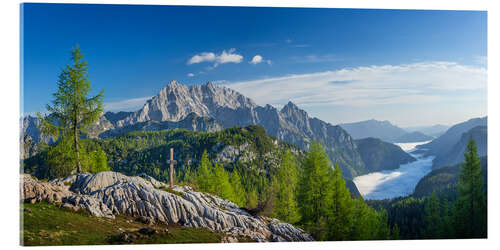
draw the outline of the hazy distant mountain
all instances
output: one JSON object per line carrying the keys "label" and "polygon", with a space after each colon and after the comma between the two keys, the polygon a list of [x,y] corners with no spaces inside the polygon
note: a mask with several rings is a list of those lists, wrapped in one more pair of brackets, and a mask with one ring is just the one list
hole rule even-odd
{"label": "hazy distant mountain", "polygon": [[424,134],[420,132],[411,132],[409,133],[403,134],[403,135],[395,139],[393,142],[400,143],[406,143],[417,142],[428,141],[434,139],[434,137]]}
{"label": "hazy distant mountain", "polygon": [[370,138],[368,137],[378,138],[382,140],[391,142],[408,132],[392,124],[388,121],[379,121],[373,119],[369,120],[351,123],[347,123],[339,124],[344,129],[355,139]]}
{"label": "hazy distant mountain", "polygon": [[385,142],[379,139],[375,138],[367,138],[363,139],[355,140],[362,158],[365,164],[366,168],[369,172],[377,172],[383,170],[390,170],[399,168],[401,164],[404,164],[415,161],[416,159],[404,151],[398,146],[391,143]]}
{"label": "hazy distant mountain", "polygon": [[411,132],[420,132],[426,135],[432,136],[434,137],[438,137],[445,133],[446,131],[450,126],[438,124],[437,125],[427,126],[422,126],[408,127],[404,128],[406,131]]}
{"label": "hazy distant mountain", "polygon": [[466,133],[471,129],[477,126],[487,126],[487,117],[482,118],[474,118],[464,122],[455,125],[451,127],[442,135],[429,143],[422,145],[417,146],[418,149],[422,149],[423,152],[425,152],[425,155],[433,155],[437,157],[445,157],[461,139],[463,134]]}
{"label": "hazy distant mountain", "polygon": [[477,147],[478,156],[487,156],[487,126],[477,126],[464,133],[463,133],[461,137],[457,143],[453,147],[448,150],[448,152],[442,151],[437,155],[433,162],[433,168],[439,168],[445,166],[450,166],[458,164],[464,161],[464,155],[468,143],[471,136],[476,143]]}
{"label": "hazy distant mountain", "polygon": [[380,121],[372,119],[364,121],[359,122],[338,124],[343,128],[355,139],[360,139],[372,137],[374,138],[378,138],[384,141],[389,142],[403,143],[427,141],[433,138],[422,133],[418,133],[412,132],[410,133],[403,129],[390,123],[389,121]]}

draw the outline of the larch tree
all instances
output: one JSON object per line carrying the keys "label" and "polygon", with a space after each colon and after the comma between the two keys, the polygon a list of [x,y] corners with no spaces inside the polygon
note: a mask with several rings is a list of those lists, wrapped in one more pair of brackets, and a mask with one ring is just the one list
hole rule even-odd
{"label": "larch tree", "polygon": [[298,209],[298,204],[296,198],[296,190],[298,179],[298,173],[296,164],[293,156],[288,149],[283,156],[281,164],[277,174],[276,193],[275,191],[276,199],[276,205],[274,213],[274,216],[281,220],[285,221],[292,224],[298,221],[300,217]]}
{"label": "larch tree", "polygon": [[201,160],[198,166],[197,170],[196,179],[196,183],[200,191],[209,192],[214,192],[212,182],[213,184],[214,179],[213,170],[213,166],[208,157],[207,151],[205,150],[202,155]]}
{"label": "larch tree", "polygon": [[342,177],[341,170],[337,163],[333,170],[330,174],[331,176],[332,187],[333,187],[331,196],[332,195],[328,218],[329,229],[329,233],[328,240],[348,240],[353,226],[353,217],[354,205],[348,189],[345,184],[345,181]]}
{"label": "larch tree", "polygon": [[235,168],[233,171],[230,176],[230,182],[232,187],[234,191],[234,200],[233,200],[238,206],[242,207],[246,205],[246,194],[245,190],[242,185],[240,176]]}
{"label": "larch tree", "polygon": [[38,116],[41,120],[41,133],[57,137],[63,140],[72,140],[73,147],[67,148],[75,154],[77,168],[77,172],[82,172],[82,168],[80,152],[79,137],[83,134],[87,134],[87,128],[96,122],[103,111],[102,104],[103,90],[96,96],[90,97],[91,87],[88,77],[88,64],[78,45],[71,52],[71,64],[66,65],[62,70],[57,83],[59,89],[53,95],[52,105],[47,104],[47,114],[44,118],[39,112]]}
{"label": "larch tree", "polygon": [[310,232],[316,239],[321,240],[326,239],[328,229],[327,220],[331,207],[332,191],[333,189],[331,179],[331,164],[330,160],[324,151],[322,146],[317,142],[313,142],[310,147],[309,151],[306,155],[302,168],[302,175],[299,182],[298,191],[298,201],[301,218],[300,224],[304,226],[306,230]]}

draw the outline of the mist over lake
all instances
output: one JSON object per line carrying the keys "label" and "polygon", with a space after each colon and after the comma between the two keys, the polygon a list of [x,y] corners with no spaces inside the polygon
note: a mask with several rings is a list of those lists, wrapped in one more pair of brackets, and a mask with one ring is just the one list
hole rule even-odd
{"label": "mist over lake", "polygon": [[369,199],[375,200],[391,198],[407,195],[412,193],[419,180],[422,178],[432,170],[432,162],[435,156],[423,157],[421,155],[412,153],[417,145],[425,144],[429,141],[424,142],[410,143],[394,143],[405,151],[417,159],[417,161],[401,165],[400,168],[393,170],[386,170],[372,173],[356,177],[353,181],[356,185],[364,199],[371,200]]}

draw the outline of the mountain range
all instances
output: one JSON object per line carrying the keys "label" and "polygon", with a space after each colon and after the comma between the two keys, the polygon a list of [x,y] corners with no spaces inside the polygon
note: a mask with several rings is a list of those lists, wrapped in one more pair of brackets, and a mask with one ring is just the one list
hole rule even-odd
{"label": "mountain range", "polygon": [[427,156],[434,155],[433,168],[439,168],[445,166],[449,166],[457,164],[463,161],[463,154],[470,136],[475,140],[478,150],[478,155],[483,156],[487,155],[487,117],[483,117],[481,118],[475,118],[455,125],[451,127],[442,135],[429,143],[417,146],[420,152]]}
{"label": "mountain range", "polygon": [[435,124],[437,125],[425,126],[420,126],[408,127],[402,128],[405,130],[409,132],[420,132],[427,135],[432,136],[437,138],[438,137],[445,133],[446,131],[450,126],[439,124]]}
{"label": "mountain range", "polygon": [[394,125],[388,121],[381,121],[372,119],[369,120],[351,123],[347,123],[339,124],[344,129],[355,139],[360,139],[373,137],[374,138],[378,138],[382,140],[387,142],[398,143],[403,143],[418,142],[432,140],[433,137],[418,131],[409,132],[399,127]]}
{"label": "mountain range", "polygon": [[[185,86],[176,81],[172,81],[156,95],[146,102],[142,108],[134,112],[107,113],[100,117],[99,121],[90,129],[89,136],[105,138],[129,131],[170,128],[184,128],[195,130],[209,131],[238,126],[259,125],[265,128],[268,134],[276,137],[282,141],[293,143],[303,149],[307,149],[312,140],[317,140],[326,146],[325,150],[332,160],[338,163],[343,170],[344,176],[348,178],[367,173],[363,162],[352,137],[343,129],[339,126],[335,126],[316,118],[310,118],[306,112],[298,108],[294,103],[290,102],[280,110],[270,105],[262,106],[257,105],[254,101],[235,91],[226,87],[216,85],[210,82],[202,85]],[[25,129],[24,132],[31,132]]]}
{"label": "mountain range", "polygon": [[[372,140],[354,140],[369,137],[375,137],[388,142],[407,142],[428,140],[433,138],[417,132],[409,132],[386,121],[367,120],[363,122],[334,125],[309,116],[306,111],[299,108],[291,101],[280,109],[268,105],[262,106],[258,105],[251,99],[229,88],[216,85],[210,82],[202,85],[183,85],[174,80],[162,89],[158,94],[147,101],[142,108],[134,112],[105,112],[89,130],[88,137],[104,139],[121,135],[133,131],[141,130],[146,131],[179,128],[183,128],[194,131],[204,131],[213,132],[237,126],[244,127],[251,125],[259,125],[265,128],[266,133],[282,141],[291,143],[306,151],[312,141],[317,140],[325,146],[325,151],[333,162],[338,163],[342,170],[345,178],[349,179],[381,169],[389,169],[412,160],[410,156],[404,152],[400,152],[384,143]],[[29,138],[22,138],[26,143],[25,156],[32,154],[33,145],[41,141],[48,143],[54,142],[52,138],[41,136],[36,124],[38,119],[29,116],[23,119],[22,133]],[[368,149],[366,145],[371,145],[374,149]],[[371,162],[376,158],[377,162]]]}

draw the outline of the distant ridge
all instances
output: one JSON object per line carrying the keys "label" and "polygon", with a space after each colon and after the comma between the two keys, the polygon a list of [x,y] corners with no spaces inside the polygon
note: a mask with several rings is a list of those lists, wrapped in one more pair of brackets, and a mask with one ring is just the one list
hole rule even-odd
{"label": "distant ridge", "polygon": [[409,132],[399,127],[394,125],[388,121],[381,121],[373,119],[369,120],[351,123],[347,123],[339,124],[344,129],[355,139],[373,138],[377,138],[387,142],[398,143],[403,143],[416,142],[427,141],[433,139],[433,137],[424,134],[420,132]]}

